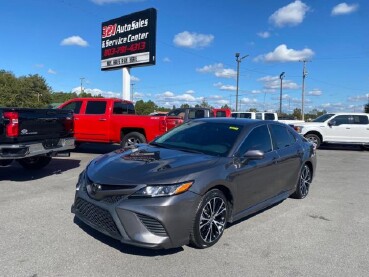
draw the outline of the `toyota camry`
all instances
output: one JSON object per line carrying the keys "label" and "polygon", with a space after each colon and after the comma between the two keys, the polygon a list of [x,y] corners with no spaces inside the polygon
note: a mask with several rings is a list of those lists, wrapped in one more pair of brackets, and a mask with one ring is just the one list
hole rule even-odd
{"label": "toyota camry", "polygon": [[93,159],[79,177],[72,211],[78,219],[97,230],[124,243],[149,248],[172,248],[190,244],[198,248],[204,248],[214,245],[221,237],[228,224],[264,209],[291,196],[300,200],[308,195],[316,167],[315,146],[300,136],[288,125],[272,121],[264,121],[235,118],[208,118],[195,120],[181,125],[154,140],[148,144],[139,144],[133,147],[120,149]]}

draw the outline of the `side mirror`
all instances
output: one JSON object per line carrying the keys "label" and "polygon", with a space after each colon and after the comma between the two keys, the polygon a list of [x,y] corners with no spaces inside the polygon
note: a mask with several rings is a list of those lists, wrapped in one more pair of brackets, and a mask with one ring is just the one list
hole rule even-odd
{"label": "side mirror", "polygon": [[334,126],[336,125],[336,121],[334,120],[332,120],[328,122],[328,125],[329,127]]}
{"label": "side mirror", "polygon": [[264,152],[260,150],[249,150],[243,155],[242,159],[242,163],[245,164],[249,162],[251,160],[260,160],[264,158]]}

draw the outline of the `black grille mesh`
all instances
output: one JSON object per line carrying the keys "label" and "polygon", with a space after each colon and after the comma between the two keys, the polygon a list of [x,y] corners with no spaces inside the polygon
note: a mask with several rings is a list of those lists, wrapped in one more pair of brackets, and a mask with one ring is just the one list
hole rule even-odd
{"label": "black grille mesh", "polygon": [[161,236],[168,236],[163,225],[160,222],[153,218],[145,215],[139,214],[137,214],[137,215],[140,220],[150,232],[156,235]]}
{"label": "black grille mesh", "polygon": [[78,197],[75,204],[75,208],[79,215],[83,216],[83,218],[90,222],[93,225],[101,229],[106,231],[114,237],[120,237],[119,231],[111,215],[108,211],[96,206],[95,205],[84,200]]}

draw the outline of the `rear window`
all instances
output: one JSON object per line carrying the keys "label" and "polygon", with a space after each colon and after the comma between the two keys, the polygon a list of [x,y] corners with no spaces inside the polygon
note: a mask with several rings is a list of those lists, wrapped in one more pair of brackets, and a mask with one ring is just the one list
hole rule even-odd
{"label": "rear window", "polygon": [[113,113],[114,114],[135,114],[135,110],[133,104],[131,103],[118,102],[114,102]]}

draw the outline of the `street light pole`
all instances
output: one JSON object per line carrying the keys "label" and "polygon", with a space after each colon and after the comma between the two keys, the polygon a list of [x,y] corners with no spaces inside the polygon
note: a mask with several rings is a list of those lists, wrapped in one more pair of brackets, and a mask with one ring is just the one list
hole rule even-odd
{"label": "street light pole", "polygon": [[285,73],[286,72],[282,72],[279,77],[280,79],[280,103],[279,112],[281,116],[282,113],[282,81],[284,77]]}
{"label": "street light pole", "polygon": [[246,55],[240,58],[240,53],[236,53],[235,55],[237,64],[237,73],[236,94],[236,113],[238,110],[238,101],[239,85],[239,71],[240,61],[250,55]]}

